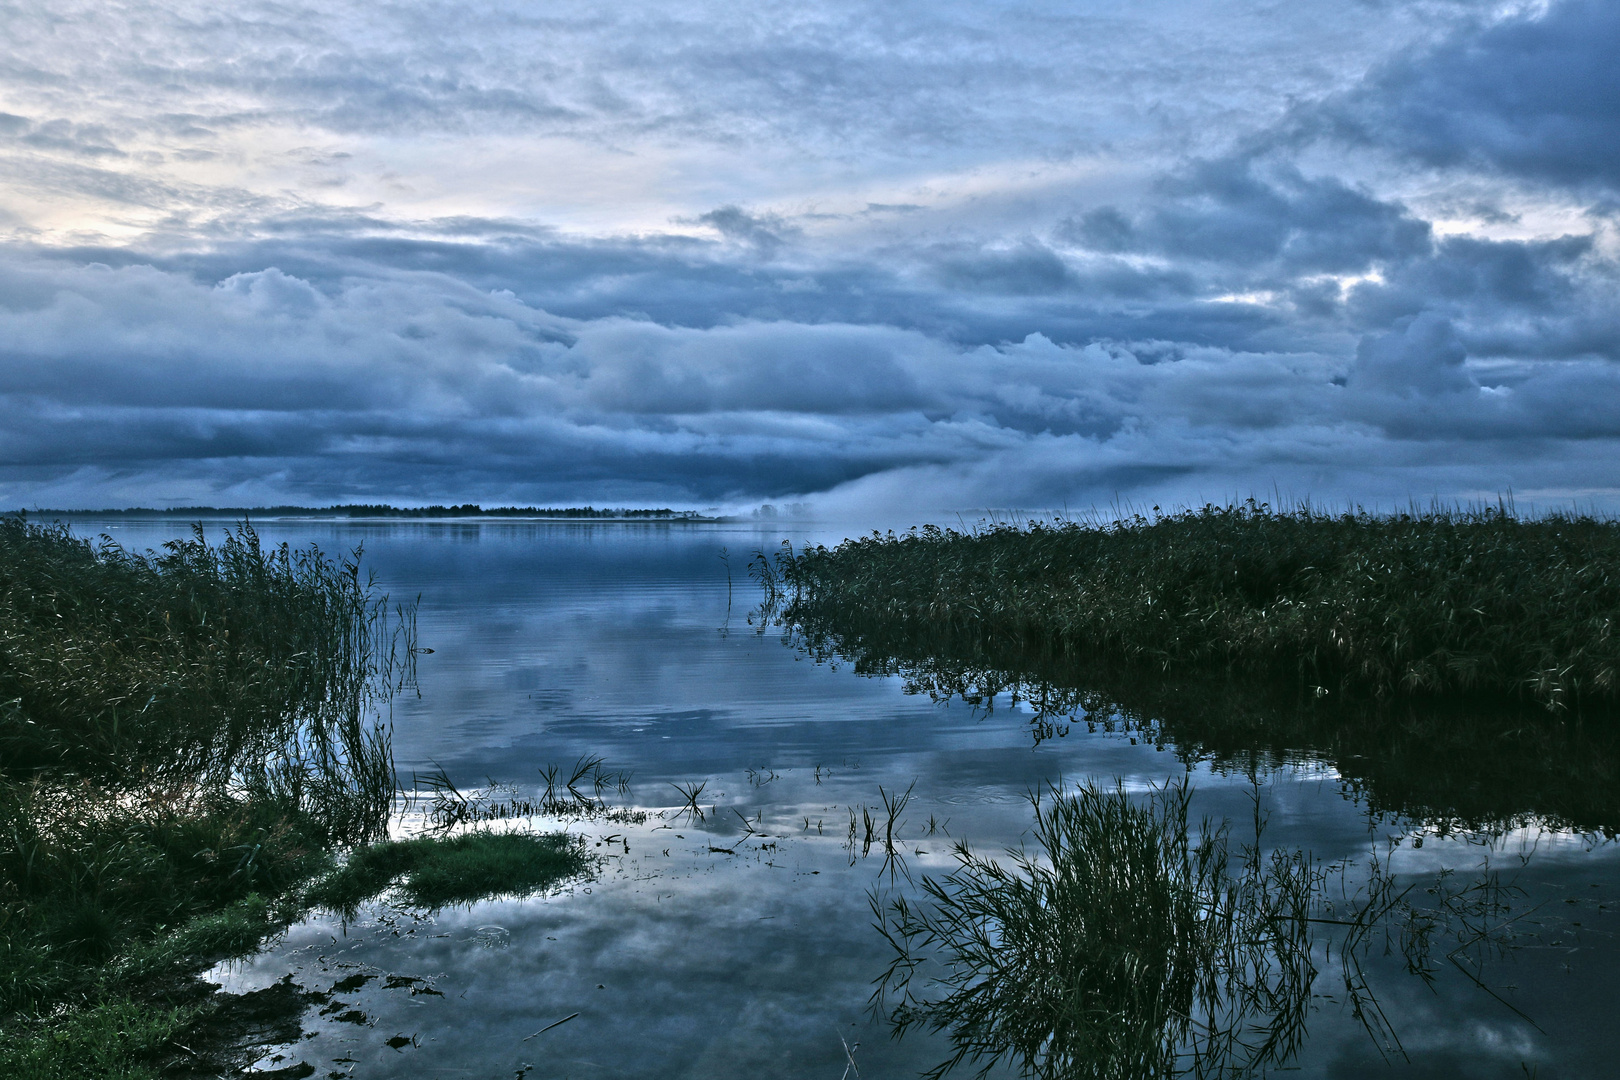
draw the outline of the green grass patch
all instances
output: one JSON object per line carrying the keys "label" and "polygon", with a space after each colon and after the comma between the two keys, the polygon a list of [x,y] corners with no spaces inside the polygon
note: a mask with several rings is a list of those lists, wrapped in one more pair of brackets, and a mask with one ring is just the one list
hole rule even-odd
{"label": "green grass patch", "polygon": [[318,885],[310,894],[311,901],[342,911],[352,911],[358,903],[397,884],[405,902],[431,910],[499,895],[527,896],[584,872],[590,864],[581,841],[564,833],[539,835],[477,831],[450,837],[424,837],[376,844],[353,851],[345,865]]}
{"label": "green grass patch", "polygon": [[1614,704],[1620,697],[1620,523],[1570,515],[1523,520],[1506,510],[1328,514],[1307,508],[1283,512],[1253,502],[1103,523],[1044,521],[961,532],[931,528],[866,537],[755,565],[770,600],[786,603],[780,614],[807,634],[859,650],[864,639],[903,630],[945,644],[972,643],[1161,673],[1200,669],[1279,678],[1314,693],[1368,700],[1517,699],[1561,711]]}
{"label": "green grass patch", "polygon": [[[225,919],[260,897],[281,895],[331,865],[318,836],[291,807],[256,803],[217,794],[157,806],[134,804],[130,797],[79,785],[55,787],[42,782],[0,790],[0,815],[6,827],[0,838],[0,1012],[45,1006],[61,995],[93,983],[106,964],[171,938],[177,927],[192,927],[196,956],[212,956],[222,950],[206,942],[212,919]],[[259,937],[269,928],[260,918]]]}
{"label": "green grass patch", "polygon": [[248,955],[258,950],[263,939],[284,925],[290,912],[285,909],[278,910],[269,900],[257,894],[250,894],[225,909],[198,916],[173,931],[140,944],[108,966],[104,981],[110,983],[130,982],[145,985],[156,979],[190,974],[200,967],[220,960]]}
{"label": "green grass patch", "polygon": [[0,1030],[0,1074],[11,1080],[82,1080],[91,1076],[101,1080],[154,1080],[163,1074],[162,1060],[176,1055],[172,1040],[188,1025],[196,1010],[183,1007],[170,1007],[119,997],[110,997],[91,1004],[71,1007],[42,1018],[13,1020]]}

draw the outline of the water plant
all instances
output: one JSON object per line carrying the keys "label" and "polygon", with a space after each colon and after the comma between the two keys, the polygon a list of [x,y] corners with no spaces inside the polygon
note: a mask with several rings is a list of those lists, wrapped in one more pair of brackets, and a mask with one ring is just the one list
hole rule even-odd
{"label": "water plant", "polygon": [[858,859],[868,857],[874,847],[879,848],[884,856],[879,873],[893,882],[898,875],[911,879],[900,835],[904,825],[902,816],[916,786],[914,781],[902,792],[891,793],[879,785],[879,797],[883,808],[881,817],[865,804],[848,807],[849,825],[844,847],[849,851],[850,866]]}
{"label": "water plant", "polygon": [[947,1033],[954,1053],[927,1075],[938,1077],[971,1060],[985,1073],[1001,1061],[1035,1077],[1168,1077],[1190,1072],[1213,1075],[1283,1063],[1299,1042],[1314,974],[1307,914],[1316,874],[1308,859],[1282,853],[1265,860],[1252,848],[1230,874],[1225,828],[1207,822],[1188,828],[1189,786],[1174,781],[1142,798],[1088,784],[1069,794],[1052,789],[1035,799],[1034,850],[1015,849],[1004,864],[956,845],[957,870],[943,878],[924,877],[920,903],[899,895],[885,903],[872,893],[873,912],[894,957],[872,998],[900,1035],[917,1026]]}
{"label": "water plant", "polygon": [[698,801],[707,787],[707,781],[672,782],[671,786],[682,796],[682,802],[675,816],[686,814],[694,821],[701,821],[705,819],[705,812]]}
{"label": "water plant", "polygon": [[407,801],[410,807],[418,810],[427,827],[442,834],[459,826],[541,816],[578,820],[599,818],[620,823],[646,820],[647,812],[623,807],[612,807],[599,793],[610,785],[625,794],[630,788],[630,773],[627,769],[611,773],[601,768],[600,759],[591,758],[592,765],[574,777],[576,785],[582,783],[581,777],[590,777],[594,793],[589,795],[560,783],[561,768],[553,763],[538,769],[545,788],[537,795],[529,795],[515,785],[491,781],[484,787],[463,791],[453,783],[442,768],[414,777],[414,788]]}
{"label": "water plant", "polygon": [[867,537],[757,561],[751,572],[764,592],[768,615],[812,632],[831,626],[847,640],[897,627],[925,630],[938,639],[1012,644],[1032,654],[1094,661],[1162,673],[1196,668],[1272,677],[1311,695],[1371,699],[1520,699],[1563,713],[1620,701],[1620,523],[1575,515],[1517,516],[1509,505],[1471,509],[1432,508],[1396,514],[1328,513],[1306,506],[1284,511],[1253,502],[1106,521],[1039,520],[958,531],[932,527]]}
{"label": "water plant", "polygon": [[[927,1075],[938,1078],[969,1061],[984,1075],[1001,1064],[1039,1078],[1245,1076],[1287,1066],[1304,1041],[1308,1016],[1320,999],[1335,996],[1387,1055],[1405,1056],[1400,1034],[1375,992],[1369,956],[1397,956],[1405,973],[1431,985],[1447,967],[1533,1025],[1533,1021],[1486,981],[1486,963],[1515,949],[1540,906],[1525,906],[1523,891],[1484,861],[1473,875],[1397,876],[1375,844],[1366,859],[1325,866],[1300,849],[1264,849],[1266,819],[1259,786],[1254,787],[1253,838],[1233,844],[1228,821],[1189,820],[1192,789],[1183,777],[1137,795],[1088,782],[1069,792],[1052,787],[1033,795],[1033,844],[990,859],[957,842],[953,873],[922,878],[921,897],[869,891],[876,926],[892,955],[870,1002],[898,1036],[918,1027],[946,1034],[954,1052]],[[1321,964],[1341,983],[1337,995],[1317,994]]]}

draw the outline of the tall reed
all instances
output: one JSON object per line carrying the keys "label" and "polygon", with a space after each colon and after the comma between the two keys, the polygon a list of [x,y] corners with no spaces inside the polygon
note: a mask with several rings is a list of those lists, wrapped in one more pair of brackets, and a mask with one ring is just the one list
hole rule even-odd
{"label": "tall reed", "polygon": [[104,785],[237,781],[261,791],[282,790],[302,797],[311,777],[337,775],[327,764],[363,772],[381,767],[387,746],[367,722],[379,695],[410,673],[409,625],[391,616],[384,596],[360,576],[355,558],[334,562],[315,549],[265,548],[246,524],[211,546],[198,528],[193,537],[168,543],[160,554],[132,554],[108,540],[96,547],[58,526],[39,526],[11,517],[0,521],[0,769],[13,778],[43,769],[89,777]]}
{"label": "tall reed", "polygon": [[164,930],[260,895],[277,896],[321,867],[327,850],[382,837],[395,789],[384,702],[411,674],[413,624],[408,610],[390,606],[351,558],[334,562],[315,549],[265,548],[247,524],[211,545],[201,531],[146,555],[76,538],[66,528],[0,517],[0,1020],[9,1010],[42,1005],[103,978],[102,964]]}

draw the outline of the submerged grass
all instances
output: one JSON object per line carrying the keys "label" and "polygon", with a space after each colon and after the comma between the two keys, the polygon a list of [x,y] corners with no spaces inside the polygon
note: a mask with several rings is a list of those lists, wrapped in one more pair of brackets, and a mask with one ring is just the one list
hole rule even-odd
{"label": "submerged grass", "polygon": [[783,617],[813,633],[830,626],[846,638],[903,625],[941,638],[1014,645],[1033,654],[1107,661],[1157,671],[1197,668],[1286,677],[1312,693],[1379,699],[1516,697],[1556,710],[1620,701],[1620,523],[1573,515],[1523,519],[1505,507],[1469,511],[1440,509],[1392,515],[1323,513],[1309,507],[1280,512],[1253,502],[1095,524],[1058,520],[996,525],[970,533],[931,528],[845,541],[835,549],[816,548],[755,567],[770,600],[784,600]]}

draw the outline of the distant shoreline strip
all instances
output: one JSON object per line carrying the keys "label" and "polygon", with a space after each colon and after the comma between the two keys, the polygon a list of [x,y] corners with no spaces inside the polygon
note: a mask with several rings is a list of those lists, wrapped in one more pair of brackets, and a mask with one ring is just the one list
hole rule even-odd
{"label": "distant shoreline strip", "polygon": [[484,508],[475,504],[410,508],[368,504],[344,504],[325,507],[287,506],[233,507],[196,506],[165,508],[41,509],[11,511],[12,515],[33,518],[229,518],[236,519],[302,517],[365,519],[399,518],[404,519],[525,518],[606,521],[712,522],[723,519],[691,511],[679,511],[666,508],[650,509],[576,507],[502,507]]}

